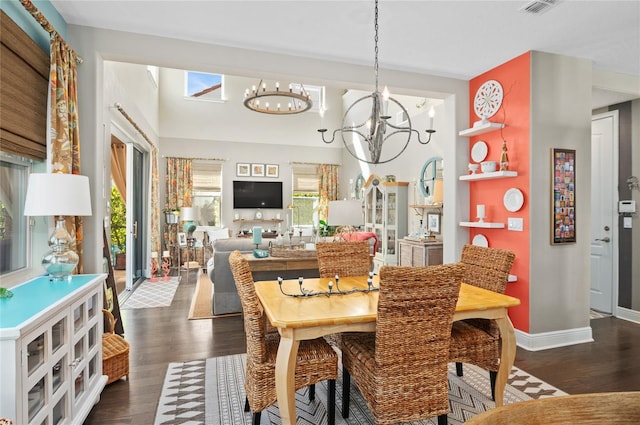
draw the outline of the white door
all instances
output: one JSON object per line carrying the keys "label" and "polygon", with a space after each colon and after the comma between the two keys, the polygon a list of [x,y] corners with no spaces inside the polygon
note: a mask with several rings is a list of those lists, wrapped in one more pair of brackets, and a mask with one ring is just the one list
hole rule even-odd
{"label": "white door", "polygon": [[591,242],[590,246],[591,264],[591,308],[606,313],[614,313],[615,302],[617,297],[616,279],[614,279],[616,267],[614,260],[617,235],[617,219],[616,215],[617,191],[616,187],[618,164],[617,158],[618,146],[618,111],[596,115],[592,118],[591,177]]}

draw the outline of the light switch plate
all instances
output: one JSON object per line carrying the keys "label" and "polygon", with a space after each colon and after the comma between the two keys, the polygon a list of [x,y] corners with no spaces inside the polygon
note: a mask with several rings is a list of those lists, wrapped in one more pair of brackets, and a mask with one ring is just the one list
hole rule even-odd
{"label": "light switch plate", "polygon": [[632,228],[632,217],[623,217],[623,227],[626,228]]}
{"label": "light switch plate", "polygon": [[523,231],[523,218],[508,218],[508,230],[513,231]]}

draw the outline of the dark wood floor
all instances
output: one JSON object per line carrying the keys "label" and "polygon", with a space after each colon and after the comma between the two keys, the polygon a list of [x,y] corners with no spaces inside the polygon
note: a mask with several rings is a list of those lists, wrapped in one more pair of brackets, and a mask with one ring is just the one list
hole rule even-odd
{"label": "dark wood floor", "polygon": [[[246,352],[246,346],[241,316],[205,320],[188,320],[187,316],[196,283],[183,283],[179,286],[171,306],[166,308],[123,310],[123,322],[126,338],[131,344],[129,380],[116,381],[105,388],[100,401],[93,409],[85,423],[89,425],[106,424],[133,424],[148,425],[153,423],[155,413],[168,363],[185,361]],[[522,369],[571,394],[595,392],[640,390],[640,325],[613,318],[604,318],[591,321],[595,342],[536,352],[529,352],[518,348],[515,365]]]}

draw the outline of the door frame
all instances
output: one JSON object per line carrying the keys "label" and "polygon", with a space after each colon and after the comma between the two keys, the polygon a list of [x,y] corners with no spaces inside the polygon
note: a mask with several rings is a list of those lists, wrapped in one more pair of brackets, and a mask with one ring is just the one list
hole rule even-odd
{"label": "door frame", "polygon": [[[116,137],[125,144],[127,151],[127,182],[131,181],[129,175],[133,162],[132,150],[134,146],[143,154],[144,171],[145,175],[144,180],[149,186],[150,182],[150,154],[151,148],[148,143],[126,130],[118,121],[118,117],[112,109],[112,114],[107,133],[107,137],[110,141],[112,135]],[[133,266],[133,253],[131,248],[129,239],[133,220],[131,209],[127,207],[127,239],[126,258],[127,262],[126,283],[126,290],[132,291],[135,285],[146,276],[149,276],[149,249],[151,236],[150,233],[150,220],[146,220],[144,224],[138,228],[138,233],[142,232],[142,241],[144,256],[142,260],[143,268],[141,277],[133,281],[133,273],[128,269]],[[150,208],[150,190],[143,190],[144,196],[142,216],[149,217],[148,212]],[[127,184],[127,199],[131,199],[132,193],[131,185]],[[111,172],[109,172],[109,179],[111,176]],[[110,189],[110,181],[108,186]]]}
{"label": "door frame", "polygon": [[[612,215],[611,220],[612,225],[611,262],[612,260],[611,293],[612,297],[611,306],[612,316],[617,317],[619,285],[619,233],[617,207],[619,199],[619,193],[618,189],[619,183],[619,112],[614,110],[592,115],[592,123],[597,120],[609,118],[613,120],[612,136],[613,140],[612,168],[611,172],[612,176],[612,186],[610,189],[613,195]],[[591,157],[592,167],[597,158]],[[599,236],[590,235],[590,244],[592,239]],[[596,189],[592,187],[592,198]]]}

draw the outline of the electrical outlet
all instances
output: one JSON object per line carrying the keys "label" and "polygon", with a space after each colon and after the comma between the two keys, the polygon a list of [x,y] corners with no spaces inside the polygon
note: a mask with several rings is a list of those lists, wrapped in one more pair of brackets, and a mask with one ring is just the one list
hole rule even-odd
{"label": "electrical outlet", "polygon": [[508,218],[508,230],[513,231],[523,231],[523,218]]}

